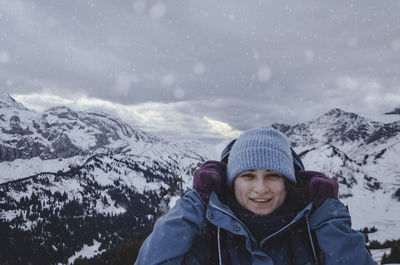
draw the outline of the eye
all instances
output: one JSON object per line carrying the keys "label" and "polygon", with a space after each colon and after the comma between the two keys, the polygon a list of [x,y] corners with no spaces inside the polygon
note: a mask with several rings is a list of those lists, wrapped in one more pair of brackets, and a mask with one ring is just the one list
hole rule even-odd
{"label": "eye", "polygon": [[241,174],[240,173],[239,177],[249,179],[254,177],[254,174],[250,172],[245,172]]}
{"label": "eye", "polygon": [[281,178],[282,176],[278,174],[269,174],[265,177],[275,180]]}

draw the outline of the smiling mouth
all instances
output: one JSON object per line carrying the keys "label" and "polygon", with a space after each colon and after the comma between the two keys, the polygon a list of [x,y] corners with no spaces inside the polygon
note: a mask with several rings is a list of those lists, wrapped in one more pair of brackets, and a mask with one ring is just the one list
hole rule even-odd
{"label": "smiling mouth", "polygon": [[250,198],[251,201],[258,203],[267,203],[271,201],[273,199],[254,199]]}

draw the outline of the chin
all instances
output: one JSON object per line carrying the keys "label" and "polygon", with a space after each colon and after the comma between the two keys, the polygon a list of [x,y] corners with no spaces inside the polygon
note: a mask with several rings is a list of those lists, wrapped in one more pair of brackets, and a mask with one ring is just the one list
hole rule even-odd
{"label": "chin", "polygon": [[269,210],[264,209],[266,210],[258,209],[250,210],[252,209],[249,210],[255,214],[260,215],[268,215],[272,213],[274,211],[267,209]]}

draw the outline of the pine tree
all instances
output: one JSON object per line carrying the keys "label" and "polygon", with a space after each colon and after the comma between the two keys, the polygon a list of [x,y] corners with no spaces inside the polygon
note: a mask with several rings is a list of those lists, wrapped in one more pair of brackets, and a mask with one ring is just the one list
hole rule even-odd
{"label": "pine tree", "polygon": [[391,251],[387,258],[387,263],[399,263],[400,261],[400,246],[393,246],[395,247],[391,247]]}
{"label": "pine tree", "polygon": [[381,263],[382,264],[386,264],[387,262],[387,256],[385,252],[382,258]]}

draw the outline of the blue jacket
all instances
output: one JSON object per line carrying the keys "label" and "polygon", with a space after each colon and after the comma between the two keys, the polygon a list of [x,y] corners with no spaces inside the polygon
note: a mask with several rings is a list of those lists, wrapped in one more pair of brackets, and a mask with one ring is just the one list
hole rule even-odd
{"label": "blue jacket", "polygon": [[[169,213],[158,219],[152,232],[142,245],[135,265],[170,264],[211,264],[212,257],[216,256],[217,264],[265,264],[270,265],[288,263],[288,261],[279,263],[279,249],[274,248],[274,240],[280,240],[280,235],[286,232],[299,230],[299,224],[303,224],[304,231],[306,236],[304,245],[295,246],[294,250],[300,249],[293,254],[297,264],[318,264],[322,265],[341,264],[361,265],[376,264],[366,249],[364,236],[360,233],[351,229],[351,220],[347,209],[339,200],[327,199],[325,203],[311,213],[312,203],[308,205],[294,217],[290,223],[275,233],[268,236],[258,243],[251,234],[248,229],[235,215],[229,207],[220,202],[216,194],[212,193],[208,205],[205,205],[198,193],[190,189],[183,197],[179,199]],[[210,227],[214,227],[215,233],[210,233]],[[306,249],[301,248],[306,245]]]}

